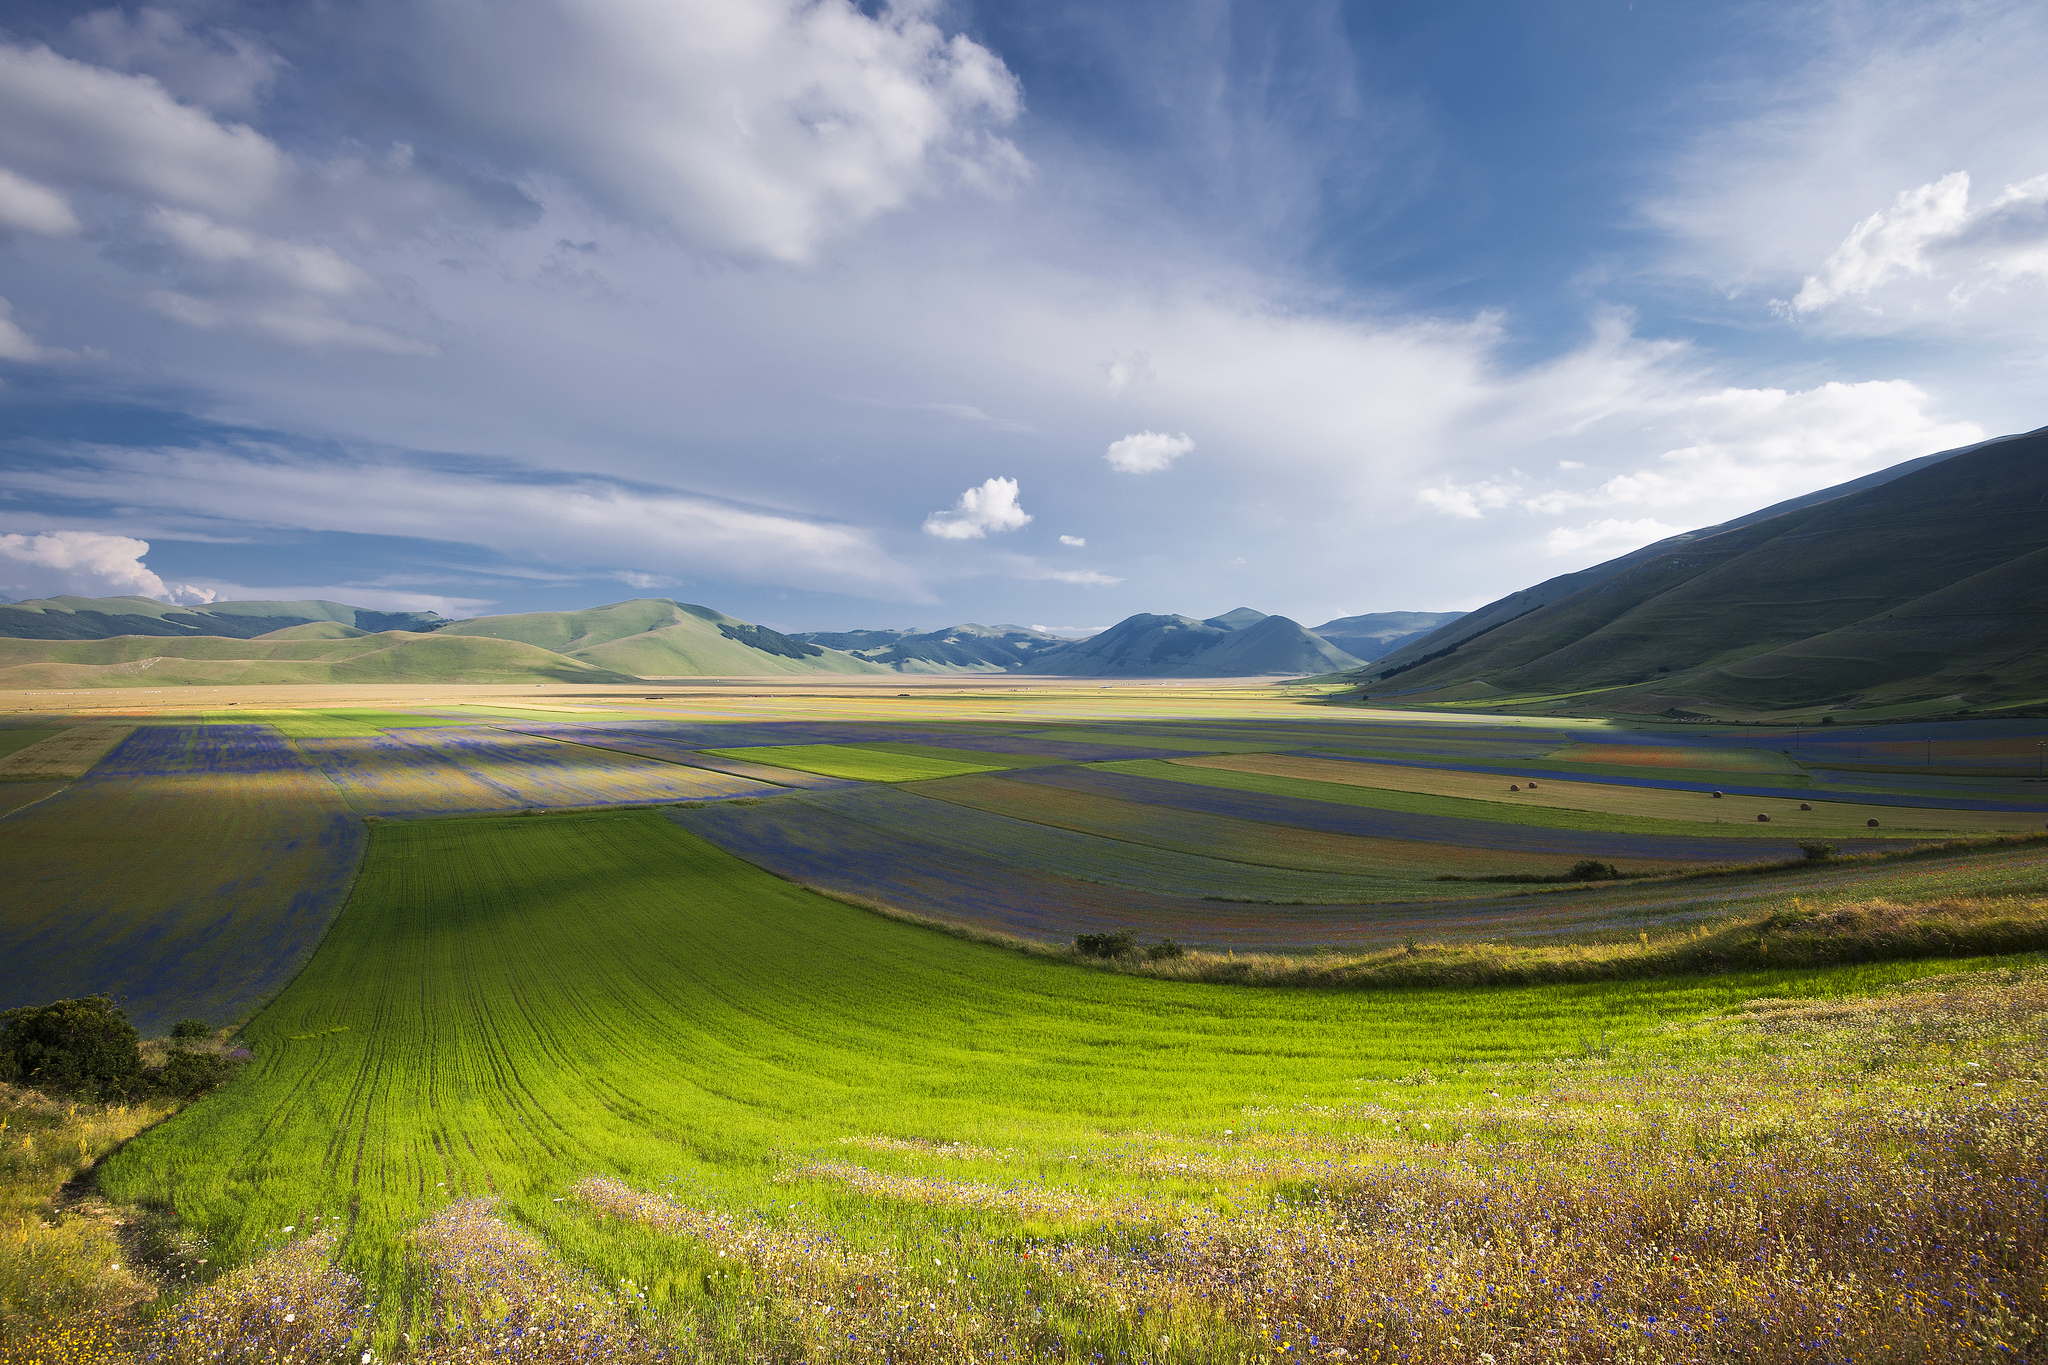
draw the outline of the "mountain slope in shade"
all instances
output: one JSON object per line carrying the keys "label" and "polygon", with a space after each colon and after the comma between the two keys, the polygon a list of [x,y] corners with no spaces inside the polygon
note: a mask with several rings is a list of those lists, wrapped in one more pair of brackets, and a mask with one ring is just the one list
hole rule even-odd
{"label": "mountain slope in shade", "polygon": [[1063,676],[1208,677],[1271,675],[1297,676],[1337,671],[1357,666],[1358,661],[1320,640],[1287,617],[1267,616],[1239,631],[1179,615],[1137,614],[1086,640],[1076,642],[1034,664],[1034,671]]}
{"label": "mountain slope in shade", "polygon": [[2048,631],[2041,586],[2048,545],[2048,428],[1919,461],[1848,493],[1659,543],[1576,576],[1578,584],[1548,601],[1529,602],[1560,579],[1485,609],[1493,622],[1472,633],[1464,620],[1360,672],[1369,692],[1417,693],[1481,683],[1514,696],[1600,689],[1599,709],[1640,712],[1718,706],[1756,711],[1934,702],[1950,696],[1979,707],[2048,696]]}
{"label": "mountain slope in shade", "polygon": [[1411,641],[1431,633],[1461,618],[1465,613],[1449,612],[1414,612],[1401,611],[1362,614],[1335,619],[1312,628],[1313,633],[1337,648],[1362,660],[1370,661],[1386,656]]}
{"label": "mountain slope in shade", "polygon": [[1246,629],[1268,618],[1267,614],[1248,607],[1240,607],[1215,617],[1205,619],[1204,624],[1233,631]]}
{"label": "mountain slope in shade", "polygon": [[904,673],[1031,672],[1034,658],[1070,643],[1065,638],[1028,627],[1013,625],[984,626],[973,622],[927,632],[882,629],[839,632],[806,632],[789,636],[792,640],[829,649],[844,650],[857,657]]}
{"label": "mountain slope in shade", "polygon": [[366,631],[431,631],[448,623],[434,612],[384,612],[324,600],[219,602],[200,607],[174,606],[141,596],[90,598],[67,595],[0,606],[0,638],[49,639],[96,639],[127,636],[251,638],[310,622],[331,622]]}
{"label": "mountain slope in shade", "polygon": [[385,632],[348,638],[238,639],[214,636],[187,639],[133,636],[94,640],[32,640],[0,638],[0,688],[159,687],[191,685],[433,683],[634,684],[640,680],[519,642],[403,632]]}
{"label": "mountain slope in shade", "polygon": [[843,652],[804,643],[706,607],[661,599],[639,599],[578,611],[540,612],[484,617],[458,622],[438,632],[451,637],[483,637],[524,642],[594,666],[643,677],[732,676],[823,673],[883,673],[891,670]]}

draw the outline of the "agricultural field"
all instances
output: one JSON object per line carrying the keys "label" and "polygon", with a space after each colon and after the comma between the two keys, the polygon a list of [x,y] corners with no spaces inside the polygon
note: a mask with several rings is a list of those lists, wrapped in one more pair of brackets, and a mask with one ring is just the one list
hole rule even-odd
{"label": "agricultural field", "polygon": [[[351,905],[306,970],[245,1032],[258,1060],[243,1079],[126,1146],[100,1169],[100,1188],[126,1202],[172,1202],[214,1259],[243,1267],[197,1294],[175,1326],[189,1348],[247,1328],[251,1294],[349,1319],[379,1356],[454,1345],[465,1317],[483,1333],[563,1314],[623,1359],[664,1347],[691,1359],[1266,1358],[1467,1360],[1473,1346],[1602,1359],[1616,1344],[1662,1339],[1672,1358],[1705,1358],[1701,1345],[1763,1359],[1784,1332],[1914,1341],[1933,1360],[1958,1360],[1962,1329],[2002,1330],[1993,1309],[2040,1292],[2028,1147],[2047,987],[2040,967],[1959,983],[1950,964],[1885,964],[1545,988],[1368,993],[1235,988],[1133,978],[995,950],[827,902],[758,871],[647,811],[381,825]],[[1777,1233],[1760,1242],[1753,1221],[1677,1220],[1667,1208],[1759,1207]],[[1817,1269],[1754,1269],[1760,1250],[1789,1233]],[[1874,1243],[1840,1215],[1883,1196],[1889,1234]],[[1555,1247],[1496,1231],[1558,1219],[1577,1231]],[[1986,1084],[1952,1088],[1961,1039]],[[1957,1198],[1966,1187],[1968,1238],[1953,1250]],[[1862,1080],[1844,1087],[1834,1058],[1854,1054]],[[1925,1296],[1886,1287],[1908,1268]],[[1758,1147],[1758,1132],[1815,1138]],[[1854,1009],[1823,1001],[1878,991]],[[1919,1105],[1908,1127],[1887,1106]]]}
{"label": "agricultural field", "polygon": [[[238,1078],[101,1159],[98,1134],[142,1124],[21,1107],[82,1132],[77,1168],[168,1251],[108,1280],[137,1304],[99,1360],[520,1360],[535,1339],[576,1339],[580,1358],[714,1361],[1209,1360],[1813,1360],[1815,1340],[1961,1362],[2022,1338],[2042,1296],[2036,1129],[2048,992],[2048,793],[2010,760],[2039,741],[2018,726],[1843,735],[1359,711],[1272,689],[1021,684],[916,688],[802,685],[569,693],[155,694],[74,711],[36,700],[1,735],[73,741],[55,775],[0,786],[0,1008],[106,989],[153,1035],[181,1017],[232,1026],[255,1058]],[[19,1266],[0,1237],[0,1313],[18,1301]]]}

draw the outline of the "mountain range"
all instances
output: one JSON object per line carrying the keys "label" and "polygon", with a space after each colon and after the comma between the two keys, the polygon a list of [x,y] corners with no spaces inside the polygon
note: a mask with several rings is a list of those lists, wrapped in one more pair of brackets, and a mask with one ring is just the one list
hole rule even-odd
{"label": "mountain range", "polygon": [[1551,579],[1491,603],[1352,672],[1366,697],[1558,706],[1620,714],[1691,716],[1900,709],[1917,713],[2008,708],[2048,701],[2048,428],[1921,458],[1711,527],[1674,536],[1589,569]]}

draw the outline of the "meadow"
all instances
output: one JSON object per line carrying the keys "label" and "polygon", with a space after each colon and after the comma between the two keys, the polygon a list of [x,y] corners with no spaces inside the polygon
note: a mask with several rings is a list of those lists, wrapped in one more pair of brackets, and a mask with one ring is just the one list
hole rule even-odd
{"label": "meadow", "polygon": [[[1370,993],[1240,989],[1102,974],[969,943],[824,900],[751,868],[649,811],[381,825],[353,901],[305,972],[244,1032],[258,1058],[246,1077],[124,1148],[99,1171],[99,1188],[123,1202],[172,1206],[218,1261],[270,1268],[322,1234],[379,1354],[447,1345],[486,1289],[512,1306],[532,1282],[602,1291],[620,1352],[656,1342],[701,1359],[959,1359],[962,1346],[990,1357],[1190,1360],[1291,1351],[1338,1360],[1400,1343],[1409,1359],[1443,1359],[1476,1331],[1482,1343],[1560,1329],[1573,1297],[1552,1279],[1547,1314],[1506,1301],[1587,1255],[1492,1243],[1534,1208],[1632,1224],[1680,1216],[1620,1200],[1658,1186],[1702,1189],[1763,1130],[1815,1109],[1870,1150],[1884,1124],[1825,1068],[1753,1113],[1713,1106],[1673,1073],[1714,1066],[1727,1041],[1691,1042],[1683,1027],[1761,996],[1816,1000],[1937,972],[1900,963],[1544,988]],[[2039,1030],[2008,1018],[2021,1040],[1954,1139],[1992,1160],[1978,1176],[1980,1216],[2005,1228],[2005,1199],[1981,1188],[2033,1169],[1986,1133],[2034,1104]],[[1743,1275],[1758,1233],[1712,1224],[1655,1236],[1691,1278]],[[1449,1287],[1407,1271],[1378,1284],[1346,1279],[1332,1303],[1305,1292],[1363,1253],[1399,1261],[1403,1242],[1465,1265]],[[1999,1256],[1920,1266],[1923,1282],[1961,1274],[1978,1294],[2021,1291],[2039,1270],[2028,1241]],[[1913,1319],[1928,1336],[1945,1321],[1833,1282],[1800,1308],[1864,1328]],[[1853,1192],[1853,1162],[1787,1154],[1768,1167],[1827,1168],[1828,1186],[1794,1200],[1803,1207]],[[526,1268],[465,1288],[445,1283],[471,1247]],[[1455,1214],[1442,1192],[1481,1189],[1493,1165],[1512,1171],[1494,1209]],[[232,1276],[175,1321],[193,1344],[232,1296]],[[1566,1198],[1558,1172],[1602,1148],[1606,1173]],[[1661,1167],[1636,1170],[1625,1155],[1653,1129]],[[1951,1177],[1933,1174],[1912,1202],[1937,1207]],[[1621,1336],[1641,1335],[1641,1304],[1619,1304]],[[1729,1187],[1755,1197],[1767,1172],[1743,1170]],[[2027,1011],[2041,1009],[2039,972],[2024,975]],[[1657,1065],[1604,1065],[1639,1052]]]}
{"label": "meadow", "polygon": [[[140,693],[85,712],[35,699],[0,737],[18,755],[71,736],[63,774],[0,784],[0,912],[0,1007],[111,988],[149,1032],[185,1016],[239,1026],[251,1066],[165,1123],[165,1109],[82,1110],[9,1090],[0,1128],[16,1238],[0,1261],[0,1361],[707,1361],[1790,1360],[2023,1359],[2042,1333],[2039,1113],[2048,1007],[2048,841],[2039,834],[2048,799],[2017,762],[2047,730],[1964,722],[1929,738],[1356,711],[1272,688],[905,683],[880,686],[350,694]],[[1757,792],[1817,807],[1812,826],[1752,822]],[[70,1176],[110,1203],[96,1214],[46,1203]],[[1134,938],[1124,956],[1078,954],[1075,934]]]}

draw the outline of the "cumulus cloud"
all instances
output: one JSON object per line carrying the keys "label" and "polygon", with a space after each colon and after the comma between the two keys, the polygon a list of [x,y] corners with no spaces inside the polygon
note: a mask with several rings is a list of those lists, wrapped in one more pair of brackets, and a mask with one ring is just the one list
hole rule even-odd
{"label": "cumulus cloud", "polygon": [[1120,472],[1143,474],[1162,471],[1194,449],[1194,442],[1184,433],[1174,436],[1148,430],[1123,437],[1110,444],[1103,456],[1109,465]]}
{"label": "cumulus cloud", "polygon": [[453,0],[407,19],[418,40],[420,96],[514,164],[561,176],[611,211],[667,226],[711,250],[792,262],[809,260],[823,241],[953,182],[996,190],[1026,173],[1024,157],[996,132],[1020,111],[1019,85],[998,57],[963,35],[943,32],[920,3],[887,5],[872,14],[847,0],[629,0],[601,6],[558,0]]}
{"label": "cumulus cloud", "polygon": [[[1973,212],[1969,206],[1971,178],[1960,170],[1900,194],[1892,205],[1858,222],[1815,275],[1809,275],[1793,300],[1775,304],[1787,316],[1802,317],[1853,299],[1875,314],[1885,310],[1874,296],[1893,282],[1918,279],[1948,285],[1940,304],[1963,307],[1985,283],[2021,280],[2030,276],[2048,282],[2048,173],[2007,187],[1987,205]],[[1893,307],[1920,302],[1910,296],[1893,301]]]}
{"label": "cumulus cloud", "polygon": [[332,463],[269,448],[92,448],[75,451],[72,458],[0,474],[0,486],[69,499],[151,507],[180,514],[195,526],[266,527],[408,536],[484,547],[514,559],[601,574],[627,556],[645,572],[851,593],[893,600],[929,600],[923,584],[860,528],[736,505],[690,493],[587,477],[565,479],[457,471],[398,461]]}
{"label": "cumulus cloud", "polygon": [[36,598],[64,594],[87,596],[142,596],[179,604],[201,604],[216,600],[213,592],[188,585],[168,585],[142,562],[150,544],[136,538],[90,531],[64,530],[33,534],[0,534],[0,578],[11,596]]}
{"label": "cumulus cloud", "polygon": [[1085,538],[1064,534],[1059,537],[1059,543],[1071,547],[1084,547],[1087,543]]}
{"label": "cumulus cloud", "polygon": [[964,491],[953,509],[930,514],[923,523],[924,533],[943,539],[981,539],[991,531],[1005,531],[1019,529],[1033,519],[1018,503],[1019,482],[1013,478],[994,477]]}

